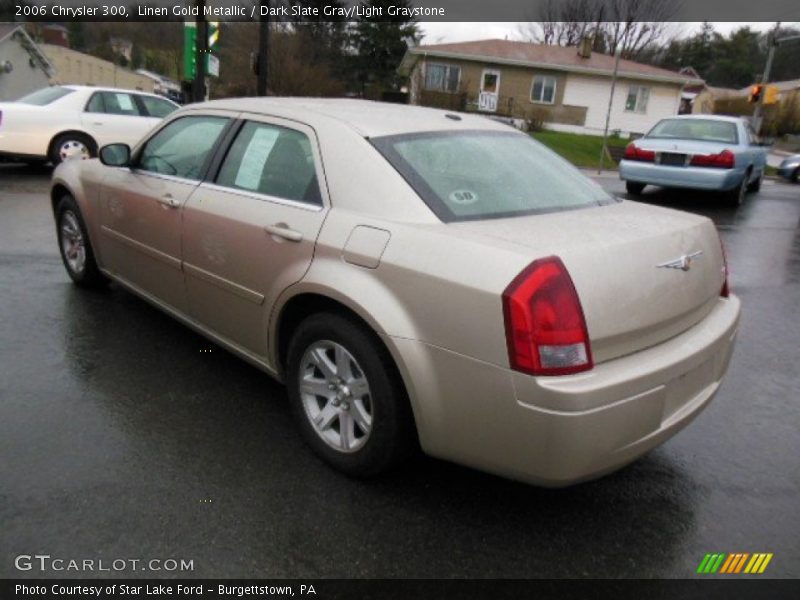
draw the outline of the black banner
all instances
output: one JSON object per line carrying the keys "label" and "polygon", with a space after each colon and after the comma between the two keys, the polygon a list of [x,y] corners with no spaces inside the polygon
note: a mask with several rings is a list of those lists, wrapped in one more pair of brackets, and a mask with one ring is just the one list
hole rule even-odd
{"label": "black banner", "polygon": [[[198,15],[199,5],[208,21],[258,21],[264,15],[275,21],[353,21],[362,20],[385,21],[410,16],[422,21],[459,22],[523,22],[539,20],[550,0],[415,0],[391,2],[368,3],[363,0],[343,0],[339,2],[309,2],[305,0],[272,0],[268,3],[257,0],[206,0],[201,3],[195,0],[0,0],[0,21],[26,20],[31,21],[140,21],[144,20],[159,21],[194,19]],[[669,21],[682,22],[717,21],[746,22],[800,21],[800,3],[796,0],[708,0],[701,2],[670,0]],[[624,6],[607,0],[583,0],[590,4],[609,4],[608,21],[628,21]],[[634,20],[646,21],[648,3],[657,14],[651,20],[662,21],[664,11],[658,8],[659,3],[667,0],[641,0]]]}
{"label": "black banner", "polygon": [[3,580],[0,595],[5,600],[19,600],[31,598],[58,600],[137,598],[162,599],[172,598],[195,599],[245,598],[254,599],[304,598],[319,600],[354,600],[369,599],[392,600],[463,599],[467,600],[538,599],[557,598],[561,600],[597,598],[645,598],[649,600],[698,599],[709,600],[761,599],[779,600],[800,598],[800,580],[742,579],[720,579],[688,580],[428,580],[277,579],[227,580],[170,580],[166,579],[106,580],[69,579],[59,580]]}

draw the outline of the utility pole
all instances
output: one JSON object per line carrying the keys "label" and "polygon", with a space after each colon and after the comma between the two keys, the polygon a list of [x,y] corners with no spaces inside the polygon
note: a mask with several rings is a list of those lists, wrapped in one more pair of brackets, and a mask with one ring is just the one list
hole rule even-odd
{"label": "utility pole", "polygon": [[607,152],[607,145],[609,124],[617,78],[619,63],[622,51],[622,45],[621,43],[617,49],[614,66],[610,93],[608,105],[603,138],[603,142],[598,170],[598,175],[603,171],[605,156]]}
{"label": "utility pole", "polygon": [[259,33],[259,41],[257,65],[258,65],[257,82],[257,96],[266,96],[268,87],[269,38],[270,22],[269,12],[270,0],[260,0]]}
{"label": "utility pole", "polygon": [[769,47],[767,59],[764,71],[761,78],[762,89],[758,101],[754,110],[752,121],[753,128],[757,134],[760,134],[761,127],[763,119],[763,109],[766,93],[766,86],[768,82],[775,51],[778,44],[777,36],[779,31],[780,22],[776,22],[775,29],[769,37]]}
{"label": "utility pole", "polygon": [[206,20],[204,14],[206,0],[196,0],[196,4],[198,13],[196,17],[195,61],[195,75],[193,89],[193,98],[195,102],[201,102],[205,100],[206,93],[205,76],[207,55],[208,53],[208,29]]}

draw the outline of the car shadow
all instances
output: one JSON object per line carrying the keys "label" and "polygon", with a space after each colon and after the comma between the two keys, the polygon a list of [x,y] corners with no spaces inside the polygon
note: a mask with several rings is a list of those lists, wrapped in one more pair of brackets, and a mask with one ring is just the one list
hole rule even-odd
{"label": "car shadow", "polygon": [[[113,432],[124,451],[88,447],[83,463],[99,470],[97,453],[106,453],[102,469],[116,490],[135,487],[138,501],[152,507],[147,516],[162,524],[160,529],[128,527],[127,543],[146,535],[181,540],[181,548],[194,548],[195,555],[219,566],[219,571],[204,571],[204,576],[232,574],[239,556],[258,556],[265,543],[280,543],[284,558],[295,562],[294,576],[440,577],[447,576],[515,577],[620,576],[630,573],[629,548],[640,544],[649,548],[636,558],[638,576],[663,573],[664,561],[675,557],[693,526],[696,505],[703,488],[664,452],[657,450],[628,467],[606,477],[564,489],[545,489],[523,484],[420,455],[398,469],[366,482],[348,478],[330,469],[306,448],[291,420],[283,386],[115,285],[105,292],[87,292],[65,284],[55,318],[64,327],[58,336],[70,375],[78,381],[83,401],[94,408],[90,426]],[[206,536],[224,539],[234,534],[236,554],[220,559],[219,550],[201,545]],[[224,512],[210,519],[203,505],[186,501],[186,496],[217,498]],[[329,556],[348,555],[347,563],[329,563]]]}

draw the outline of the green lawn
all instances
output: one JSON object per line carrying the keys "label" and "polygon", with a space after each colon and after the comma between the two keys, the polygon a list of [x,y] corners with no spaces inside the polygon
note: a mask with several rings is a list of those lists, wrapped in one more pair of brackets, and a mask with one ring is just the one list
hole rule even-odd
{"label": "green lawn", "polygon": [[[566,133],[551,131],[542,131],[531,134],[534,138],[547,146],[578,167],[587,167],[598,168],[602,146],[602,137],[600,136]],[[626,146],[631,140],[609,137],[608,142],[609,146]],[[604,163],[607,169],[617,166],[607,158]]]}

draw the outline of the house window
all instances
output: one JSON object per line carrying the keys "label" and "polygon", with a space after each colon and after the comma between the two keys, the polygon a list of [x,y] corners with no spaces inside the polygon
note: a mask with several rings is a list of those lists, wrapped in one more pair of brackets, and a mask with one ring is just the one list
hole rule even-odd
{"label": "house window", "polygon": [[458,86],[460,78],[460,68],[456,66],[443,64],[430,63],[426,65],[425,74],[425,90],[447,92],[453,93],[458,91]]}
{"label": "house window", "polygon": [[649,88],[642,86],[630,86],[627,97],[625,107],[625,111],[640,113],[646,113],[649,96]]}
{"label": "house window", "polygon": [[533,83],[531,91],[531,102],[553,104],[555,100],[556,84],[556,78],[552,76],[535,75],[533,79]]}

